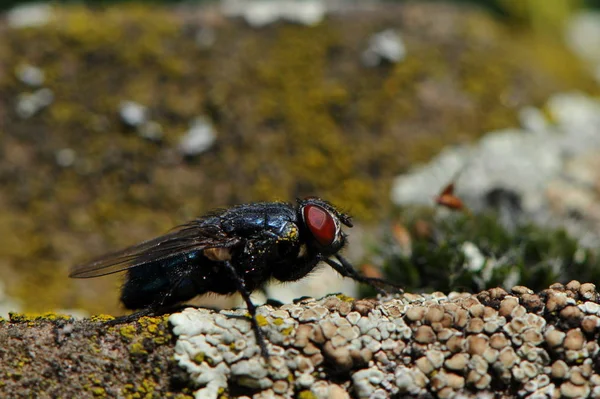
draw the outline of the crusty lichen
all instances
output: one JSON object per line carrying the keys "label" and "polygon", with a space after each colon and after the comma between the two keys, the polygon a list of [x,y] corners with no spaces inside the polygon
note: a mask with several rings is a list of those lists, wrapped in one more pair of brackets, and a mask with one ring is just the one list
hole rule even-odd
{"label": "crusty lichen", "polygon": [[[236,391],[258,398],[265,396],[286,397],[329,398],[336,392],[359,398],[382,397],[474,397],[491,394],[504,398],[533,395],[552,397],[556,391],[567,397],[585,397],[600,390],[600,376],[595,367],[600,356],[600,314],[599,295],[593,284],[573,281],[565,285],[556,284],[537,294],[524,286],[516,286],[509,292],[497,287],[474,295],[465,293],[406,294],[400,297],[353,301],[350,306],[335,295],[318,300],[307,298],[297,303],[278,307],[262,306],[257,312],[269,322],[263,327],[271,356],[268,364],[262,359],[247,320],[239,317],[244,311],[224,311],[217,313],[202,309],[188,309],[170,317],[177,339],[176,358],[199,386],[196,396],[216,399],[233,387]],[[292,328],[292,335],[286,335],[273,321],[279,319]],[[242,351],[222,343],[243,342]]]}
{"label": "crusty lichen", "polygon": [[167,317],[142,318],[125,326],[110,326],[99,320],[107,317],[78,321],[55,314],[39,315],[11,314],[11,319],[0,324],[0,338],[4,349],[0,354],[3,394],[7,397],[19,397],[25,388],[32,397],[47,395],[59,397],[80,397],[83,392],[91,397],[120,397],[143,398],[160,397],[171,398],[176,396],[185,397],[189,392],[184,383],[175,388],[170,382],[169,371],[176,368],[173,361],[172,337],[168,327]]}
{"label": "crusty lichen", "polygon": [[[501,397],[560,394],[567,397],[585,397],[600,391],[600,377],[595,367],[600,355],[600,295],[593,284],[572,281],[565,285],[555,284],[539,293],[518,285],[508,292],[498,287],[475,294],[459,293],[405,294],[401,296],[350,301],[333,294],[321,299],[303,298],[295,303],[274,307],[266,305],[257,309],[266,322],[263,328],[271,355],[269,366],[262,358],[244,309],[216,312],[205,309],[189,309],[171,316],[177,341],[172,341],[167,316],[142,318],[129,324],[131,333],[122,334],[122,326],[109,327],[96,321],[33,317],[0,323],[0,341],[7,343],[0,355],[3,390],[11,397],[25,387],[35,396],[41,393],[67,397],[84,393],[95,397],[154,398],[190,398],[195,389],[200,397],[268,396],[281,397],[300,396],[318,399],[341,395],[362,398],[374,396],[416,397],[433,395],[442,398],[458,394],[469,397],[493,392]],[[172,362],[174,342],[176,359],[190,374],[186,377]],[[156,344],[152,337],[165,337],[169,342]],[[72,372],[60,374],[68,366]]]}
{"label": "crusty lichen", "polygon": [[72,317],[70,315],[60,314],[52,312],[47,312],[42,314],[34,313],[23,313],[9,312],[9,318],[12,323],[28,323],[31,325],[38,321],[72,320]]}

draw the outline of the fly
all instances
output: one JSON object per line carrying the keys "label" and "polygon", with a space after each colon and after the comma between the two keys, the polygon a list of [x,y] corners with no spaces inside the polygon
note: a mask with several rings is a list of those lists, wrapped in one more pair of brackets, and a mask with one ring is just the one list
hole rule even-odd
{"label": "fly", "polygon": [[251,203],[215,211],[178,227],[163,236],[114,252],[73,268],[70,274],[71,278],[91,278],[126,271],[126,278],[121,290],[121,303],[128,309],[141,311],[116,320],[128,321],[143,315],[163,312],[198,295],[209,293],[228,295],[239,292],[247,305],[252,327],[263,357],[268,358],[266,342],[256,319],[256,308],[249,295],[272,279],[284,282],[299,280],[312,271],[322,260],[343,276],[373,286],[380,293],[385,294],[383,287],[397,287],[378,278],[367,277],[357,272],[348,261],[338,253],[348,240],[341,226],[352,227],[350,217],[336,209],[332,204],[319,198],[312,197],[297,201],[296,205],[280,202]]}

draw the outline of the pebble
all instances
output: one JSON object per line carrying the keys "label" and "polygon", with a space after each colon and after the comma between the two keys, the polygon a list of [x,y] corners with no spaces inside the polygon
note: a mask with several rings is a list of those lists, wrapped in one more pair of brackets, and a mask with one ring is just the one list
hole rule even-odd
{"label": "pebble", "polygon": [[208,150],[213,145],[216,140],[216,134],[213,125],[207,117],[198,117],[190,123],[190,126],[188,130],[180,139],[178,148],[181,153],[186,156],[195,156]]}

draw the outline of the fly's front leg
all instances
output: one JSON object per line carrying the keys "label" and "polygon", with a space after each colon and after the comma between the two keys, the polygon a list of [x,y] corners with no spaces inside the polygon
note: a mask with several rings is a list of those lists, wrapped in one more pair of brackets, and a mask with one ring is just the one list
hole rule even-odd
{"label": "fly's front leg", "polygon": [[269,356],[265,339],[262,331],[260,328],[256,319],[256,308],[251,300],[250,293],[247,289],[243,278],[238,273],[230,261],[225,261],[224,264],[234,281],[237,289],[243,298],[247,306],[251,319],[251,325],[254,332],[256,340],[260,347],[262,356],[268,361]]}
{"label": "fly's front leg", "polygon": [[346,259],[339,255],[335,255],[336,259],[341,263],[336,262],[331,259],[324,259],[324,261],[342,275],[342,276],[351,278],[356,281],[372,286],[380,294],[385,295],[389,292],[380,287],[384,286],[392,287],[401,293],[404,291],[398,286],[382,279],[366,277],[356,271],[350,263]]}

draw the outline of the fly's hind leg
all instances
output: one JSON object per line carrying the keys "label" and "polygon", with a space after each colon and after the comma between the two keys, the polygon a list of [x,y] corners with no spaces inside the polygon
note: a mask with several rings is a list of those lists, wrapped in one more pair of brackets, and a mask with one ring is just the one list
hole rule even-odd
{"label": "fly's hind leg", "polygon": [[137,320],[142,317],[149,316],[159,316],[172,313],[181,310],[183,306],[180,304],[174,304],[176,305],[162,306],[152,306],[127,315],[117,317],[114,319],[106,321],[105,324],[110,326],[115,325],[129,323]]}
{"label": "fly's hind leg", "polygon": [[233,279],[236,285],[237,290],[240,293],[246,304],[251,318],[250,322],[255,335],[256,340],[259,345],[263,358],[268,361],[269,356],[264,335],[256,319],[256,307],[251,300],[250,293],[246,288],[244,280],[238,273],[230,261],[224,261],[223,263]]}
{"label": "fly's hind leg", "polygon": [[182,305],[178,303],[167,305],[164,304],[173,296],[174,292],[184,280],[184,279],[188,277],[189,271],[181,274],[168,292],[157,302],[145,308],[131,314],[118,317],[105,323],[108,325],[114,325],[127,323],[135,321],[144,316],[157,316],[175,312],[182,309]]}
{"label": "fly's hind leg", "polygon": [[156,314],[156,308],[150,307],[133,313],[128,315],[117,317],[111,320],[106,321],[105,324],[110,326],[114,325],[123,324],[135,321],[140,318],[146,316],[151,316]]}

